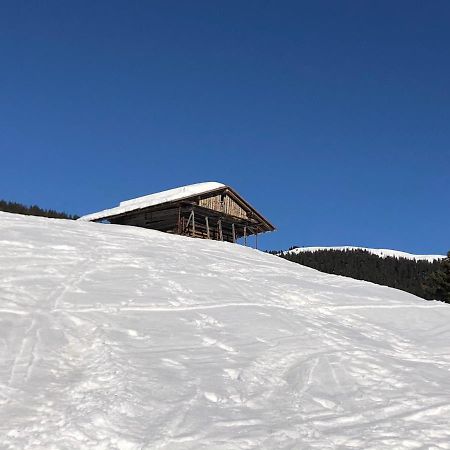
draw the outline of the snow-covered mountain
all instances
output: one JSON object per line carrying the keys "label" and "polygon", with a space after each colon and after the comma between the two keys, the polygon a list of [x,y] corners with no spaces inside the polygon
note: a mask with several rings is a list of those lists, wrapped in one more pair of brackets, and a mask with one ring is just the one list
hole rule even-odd
{"label": "snow-covered mountain", "polygon": [[363,247],[349,246],[333,246],[329,247],[299,247],[282,253],[292,253],[297,254],[301,252],[313,252],[323,250],[363,250],[383,258],[389,257],[402,258],[413,260],[426,260],[431,262],[445,258],[445,255],[417,255],[404,252],[396,250],[384,249],[376,249]]}
{"label": "snow-covered mountain", "polygon": [[232,244],[186,238],[130,227],[0,214],[0,449],[335,449],[450,448],[450,306],[443,303],[425,301],[407,293],[361,281],[325,274],[262,252]]}

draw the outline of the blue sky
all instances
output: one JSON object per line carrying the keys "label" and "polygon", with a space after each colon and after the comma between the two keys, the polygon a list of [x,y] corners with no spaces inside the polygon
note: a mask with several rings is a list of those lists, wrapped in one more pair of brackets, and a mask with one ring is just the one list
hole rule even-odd
{"label": "blue sky", "polygon": [[262,238],[262,247],[275,249],[298,245],[359,245],[390,248],[419,253],[445,253],[450,247],[450,1],[308,1],[246,1],[210,2],[158,1],[0,2],[0,147],[1,161],[0,198],[82,214],[114,206],[121,200],[200,181],[221,181],[234,187],[278,227],[278,231]]}

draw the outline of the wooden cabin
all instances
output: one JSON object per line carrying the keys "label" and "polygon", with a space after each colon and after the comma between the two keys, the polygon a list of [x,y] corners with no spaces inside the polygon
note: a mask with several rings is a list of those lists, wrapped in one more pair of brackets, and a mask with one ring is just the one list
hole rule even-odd
{"label": "wooden cabin", "polygon": [[190,185],[121,202],[117,207],[84,216],[77,220],[100,222],[107,221],[113,224],[119,224],[135,226],[157,230],[165,232],[199,238],[235,242],[241,237],[246,245],[247,237],[270,231],[275,231],[275,227],[235,191],[230,187],[220,183],[211,182]]}

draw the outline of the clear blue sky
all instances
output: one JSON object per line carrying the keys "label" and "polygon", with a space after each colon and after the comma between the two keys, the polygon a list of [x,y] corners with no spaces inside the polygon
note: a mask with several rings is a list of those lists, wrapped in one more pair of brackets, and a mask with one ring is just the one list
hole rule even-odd
{"label": "clear blue sky", "polygon": [[199,181],[221,181],[234,187],[278,227],[278,231],[264,237],[262,247],[277,249],[295,245],[359,245],[391,248],[420,253],[442,253],[450,249],[450,2],[446,0],[422,1],[166,1],[64,1],[24,2],[15,0],[0,2],[0,198],[83,214],[116,205],[121,200]]}

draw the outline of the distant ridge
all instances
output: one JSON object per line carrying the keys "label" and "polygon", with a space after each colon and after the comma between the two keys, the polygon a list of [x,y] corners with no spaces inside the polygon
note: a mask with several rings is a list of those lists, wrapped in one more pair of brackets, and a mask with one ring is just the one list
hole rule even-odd
{"label": "distant ridge", "polygon": [[413,260],[423,260],[431,262],[445,258],[445,255],[417,255],[401,251],[388,249],[379,249],[362,247],[354,246],[325,246],[321,247],[320,246],[316,247],[297,247],[293,249],[287,251],[283,251],[283,254],[289,253],[293,254],[297,254],[301,252],[313,252],[327,250],[339,250],[343,251],[348,250],[362,250],[378,256],[382,258],[390,257],[399,258],[403,258]]}

